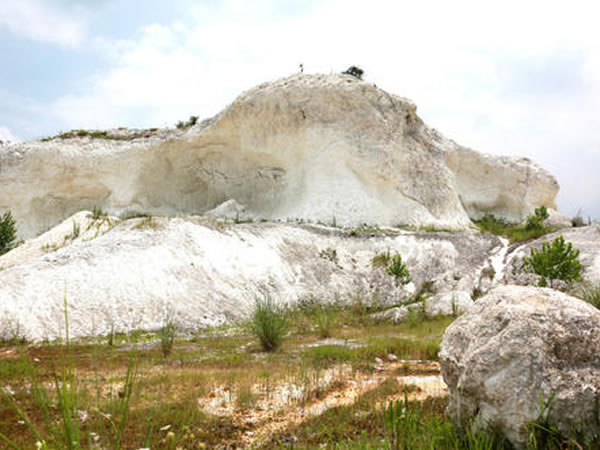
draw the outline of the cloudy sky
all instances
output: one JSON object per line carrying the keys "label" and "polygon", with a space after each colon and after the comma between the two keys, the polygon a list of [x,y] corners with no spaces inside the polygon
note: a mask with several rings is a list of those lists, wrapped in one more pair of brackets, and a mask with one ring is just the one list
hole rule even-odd
{"label": "cloudy sky", "polygon": [[457,142],[486,153],[528,156],[552,172],[560,181],[559,210],[572,217],[581,209],[583,216],[600,217],[600,5],[597,1],[509,0],[497,1],[341,0],[0,0],[0,139],[16,141],[35,139],[75,128],[138,127],[169,126],[192,115],[208,117],[219,111],[242,91],[262,82],[292,74],[302,62],[306,72],[338,72],[354,64],[364,68],[367,80],[387,90],[415,100],[421,118]]}

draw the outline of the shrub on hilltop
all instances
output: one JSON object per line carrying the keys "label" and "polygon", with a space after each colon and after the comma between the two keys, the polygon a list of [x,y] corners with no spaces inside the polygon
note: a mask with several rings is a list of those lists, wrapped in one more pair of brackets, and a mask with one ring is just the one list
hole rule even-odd
{"label": "shrub on hilltop", "polygon": [[351,66],[346,70],[342,72],[342,74],[354,76],[355,77],[362,80],[362,79],[364,72],[360,67],[356,66],[352,65],[354,66]]}

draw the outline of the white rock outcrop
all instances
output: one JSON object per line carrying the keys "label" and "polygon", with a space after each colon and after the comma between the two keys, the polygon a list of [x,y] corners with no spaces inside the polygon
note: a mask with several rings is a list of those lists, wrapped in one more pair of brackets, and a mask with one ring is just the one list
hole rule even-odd
{"label": "white rock outcrop", "polygon": [[[499,245],[498,237],[471,232],[460,233],[392,232],[351,232],[321,226],[268,223],[225,224],[204,218],[137,218],[119,222],[112,218],[110,226],[103,217],[90,223],[90,214],[84,212],[66,221],[57,228],[0,257],[0,337],[23,336],[32,341],[58,338],[63,335],[65,295],[68,304],[69,326],[72,337],[104,335],[112,330],[121,332],[158,329],[170,318],[183,328],[195,329],[243,319],[253,308],[255,299],[268,292],[274,300],[292,304],[308,297],[324,302],[360,302],[389,306],[401,303],[415,288],[399,286],[383,267],[373,268],[372,258],[381,252],[401,253],[416,287],[427,281],[446,280],[437,289],[456,289],[460,285],[473,289],[482,266],[486,265],[490,252]],[[72,225],[77,220],[81,225],[79,237],[72,239]],[[461,274],[460,280],[454,280],[455,274]]]}
{"label": "white rock outcrop", "polygon": [[567,436],[577,424],[585,424],[583,431],[589,437],[600,433],[600,358],[600,311],[585,302],[550,289],[512,286],[501,286],[475,302],[474,306],[447,329],[444,335],[439,354],[442,374],[448,386],[450,418],[462,426],[467,426],[473,422],[476,427],[489,427],[504,434],[517,449],[525,448],[528,424],[540,418],[540,395],[546,404],[552,400],[549,421]]}
{"label": "white rock outcrop", "polygon": [[540,205],[553,207],[559,184],[550,174],[529,160],[484,155],[460,146],[427,127],[416,114],[416,106],[407,99],[392,95],[350,75],[318,75],[298,74],[248,90],[217,116],[185,130],[108,131],[94,133],[73,133],[68,137],[11,145],[0,149],[0,211],[12,210],[22,238],[30,238],[54,226],[76,212],[97,206],[117,216],[134,210],[159,215],[187,215],[207,212],[230,200],[244,207],[249,216],[280,220],[295,219],[352,226],[363,223],[385,225],[430,225],[447,228],[466,228],[485,211],[518,222]]}

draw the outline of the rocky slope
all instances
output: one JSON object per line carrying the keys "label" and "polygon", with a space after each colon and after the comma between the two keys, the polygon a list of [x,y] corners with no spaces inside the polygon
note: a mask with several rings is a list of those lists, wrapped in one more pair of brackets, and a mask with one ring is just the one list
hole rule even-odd
{"label": "rocky slope", "polygon": [[[113,330],[157,329],[170,319],[185,329],[216,325],[245,317],[252,310],[256,297],[269,295],[279,302],[293,304],[303,301],[362,303],[366,305],[391,305],[404,301],[426,281],[432,281],[438,293],[471,292],[489,281],[485,268],[490,266],[489,255],[503,246],[498,238],[474,232],[454,233],[427,233],[374,230],[354,232],[320,226],[268,223],[224,224],[198,217],[184,218],[137,218],[119,222],[116,218],[91,219],[91,213],[81,212],[58,227],[0,257],[0,330],[3,337],[24,336],[30,340],[54,339],[63,334],[65,298],[68,305],[70,332],[72,336],[104,335]],[[406,286],[399,285],[381,267],[372,267],[372,257],[389,251],[392,256],[399,251],[411,272],[412,283]],[[77,237],[72,236],[73,223],[79,223],[80,232]]]}
{"label": "rocky slope", "polygon": [[254,217],[269,219],[297,219],[351,226],[364,223],[384,225],[408,224],[467,229],[484,211],[518,222],[540,204],[552,208],[559,186],[551,175],[529,160],[484,155],[458,145],[425,125],[416,114],[415,104],[348,75],[315,75],[299,74],[248,90],[217,116],[184,130],[111,131],[91,133],[74,133],[58,138],[3,147],[0,151],[0,211],[10,209],[20,224],[19,232],[22,238],[31,238],[61,222],[75,212],[97,206],[116,215],[136,210],[159,215],[184,215],[205,213],[232,199]]}

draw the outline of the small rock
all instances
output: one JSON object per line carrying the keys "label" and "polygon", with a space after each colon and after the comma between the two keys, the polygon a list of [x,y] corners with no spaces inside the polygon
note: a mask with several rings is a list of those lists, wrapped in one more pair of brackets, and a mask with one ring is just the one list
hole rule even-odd
{"label": "small rock", "polygon": [[390,353],[390,354],[387,355],[387,358],[389,362],[395,362],[399,359],[396,356],[396,355]]}
{"label": "small rock", "polygon": [[381,358],[377,357],[374,360],[375,364],[380,365],[384,364],[383,363],[383,360]]}

